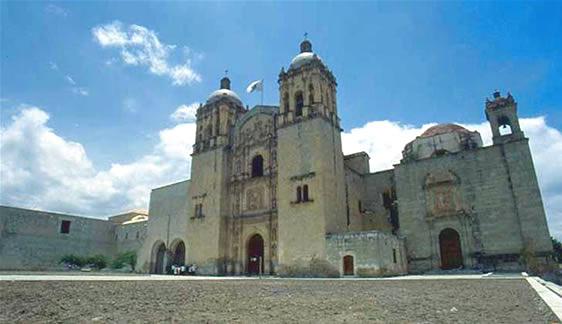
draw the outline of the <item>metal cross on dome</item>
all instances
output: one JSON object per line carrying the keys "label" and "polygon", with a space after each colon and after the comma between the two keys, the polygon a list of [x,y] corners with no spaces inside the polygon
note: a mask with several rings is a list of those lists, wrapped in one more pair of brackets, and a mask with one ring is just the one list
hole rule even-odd
{"label": "metal cross on dome", "polygon": [[308,32],[305,32],[304,35],[304,39],[307,40]]}

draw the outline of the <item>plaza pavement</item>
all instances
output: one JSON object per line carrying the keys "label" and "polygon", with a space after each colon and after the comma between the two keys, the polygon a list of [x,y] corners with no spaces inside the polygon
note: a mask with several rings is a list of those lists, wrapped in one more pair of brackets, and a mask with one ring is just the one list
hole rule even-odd
{"label": "plaza pavement", "polygon": [[562,322],[562,287],[537,277],[531,277],[524,273],[506,273],[464,274],[445,274],[411,275],[381,278],[356,278],[352,277],[336,278],[283,278],[268,276],[256,277],[234,276],[183,276],[161,275],[135,274],[107,273],[67,272],[0,272],[0,282],[3,281],[215,281],[238,280],[274,280],[313,281],[317,280],[358,281],[385,281],[418,280],[526,280],[529,284]]}

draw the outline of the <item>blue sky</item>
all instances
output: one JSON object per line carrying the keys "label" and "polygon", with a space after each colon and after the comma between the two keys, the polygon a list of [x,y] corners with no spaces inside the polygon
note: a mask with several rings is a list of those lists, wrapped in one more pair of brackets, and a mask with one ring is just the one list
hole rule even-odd
{"label": "blue sky", "polygon": [[[329,65],[337,77],[339,85],[338,99],[344,128],[356,127],[371,119],[389,119],[411,124],[452,121],[478,122],[483,120],[483,100],[495,88],[511,91],[519,101],[520,116],[545,115],[551,125],[562,129],[562,3],[354,3],[193,3],[175,2],[155,3],[51,2],[2,2],[2,97],[13,103],[28,103],[41,106],[58,117],[50,122],[60,133],[87,145],[91,160],[107,167],[112,160],[132,160],[142,154],[145,147],[156,140],[149,135],[169,124],[169,112],[180,104],[203,101],[216,86],[227,68],[235,90],[251,105],[258,102],[257,96],[246,96],[242,90],[252,79],[265,78],[265,101],[277,103],[277,75],[296,53],[304,32],[308,32],[315,50]],[[186,86],[171,86],[169,80],[149,73],[143,68],[118,64],[108,67],[104,62],[116,56],[118,50],[100,47],[92,38],[91,28],[117,20],[126,25],[138,24],[156,32],[161,42],[187,47],[204,57],[194,60],[192,66],[201,76],[202,82]],[[69,75],[90,94],[83,96],[72,93],[64,75]],[[124,107],[127,100],[134,102],[134,113]],[[59,73],[50,69],[49,62],[57,64]],[[9,103],[1,106],[9,113]]]}
{"label": "blue sky", "polygon": [[[116,166],[146,168],[147,162],[172,157],[181,166],[163,170],[164,176],[156,176],[128,194],[145,195],[145,200],[125,199],[94,200],[97,209],[107,213],[145,203],[148,196],[147,188],[188,177],[189,153],[174,148],[190,145],[190,139],[175,143],[170,137],[177,132],[191,138],[190,123],[180,123],[169,116],[179,107],[205,101],[227,69],[234,89],[250,107],[259,102],[259,95],[243,92],[248,83],[259,78],[265,78],[265,104],[278,103],[277,76],[297,52],[304,33],[308,32],[313,48],[334,72],[338,82],[338,104],[343,126],[351,140],[353,131],[375,126],[370,138],[385,138],[384,127],[390,125],[408,136],[382,151],[372,151],[350,142],[349,146],[371,152],[373,169],[387,167],[397,160],[402,144],[431,123],[456,121],[485,131],[484,100],[494,90],[511,91],[518,102],[520,118],[529,118],[529,133],[551,132],[551,141],[534,157],[562,152],[558,138],[562,124],[562,2],[445,2],[305,2],[266,3],[158,2],[4,2],[0,3],[1,15],[1,124],[4,131],[31,126],[38,131],[29,137],[52,139],[55,146],[77,151],[69,163],[79,163],[89,180],[123,177]],[[121,46],[103,44],[94,31],[112,26],[126,33],[139,26],[168,50],[164,58],[165,68],[155,72],[154,63],[126,61]],[[542,170],[557,170],[556,165],[535,161],[547,207],[551,215],[562,215],[562,178]],[[56,200],[47,205],[36,201],[33,206],[90,214],[92,210]],[[174,67],[181,67],[193,74],[190,80],[176,86],[171,72]],[[53,183],[69,187],[77,184],[60,183],[50,172],[50,180],[38,180],[46,188]],[[14,200],[3,198],[3,202],[23,202],[30,191],[15,190],[19,198]],[[15,149],[10,155],[26,161],[32,159]],[[37,147],[52,153],[65,150],[48,149],[43,139]],[[83,202],[94,195],[89,192],[77,200]]]}

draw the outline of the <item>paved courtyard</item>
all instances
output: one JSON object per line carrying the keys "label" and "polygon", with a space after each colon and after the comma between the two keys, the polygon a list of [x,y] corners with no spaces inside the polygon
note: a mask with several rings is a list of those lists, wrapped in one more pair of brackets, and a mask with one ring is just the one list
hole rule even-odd
{"label": "paved courtyard", "polygon": [[[50,281],[30,281],[23,278],[0,274],[0,322],[88,322],[92,321],[111,322],[194,322],[330,322],[439,323],[462,322],[485,323],[547,323],[558,322],[557,318],[524,278],[499,276],[475,276],[439,278],[406,277],[400,280],[327,280],[235,279],[194,280],[167,276],[64,276],[63,280],[51,277]],[[38,280],[41,276],[26,277]]]}

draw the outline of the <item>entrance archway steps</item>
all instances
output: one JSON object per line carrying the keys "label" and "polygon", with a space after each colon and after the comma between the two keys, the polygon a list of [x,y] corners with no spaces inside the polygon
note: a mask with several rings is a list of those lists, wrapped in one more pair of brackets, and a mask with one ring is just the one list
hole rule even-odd
{"label": "entrance archway steps", "polygon": [[556,293],[552,290],[548,288],[544,285],[540,283],[537,277],[527,277],[526,280],[557,317],[562,322],[562,298]]}

